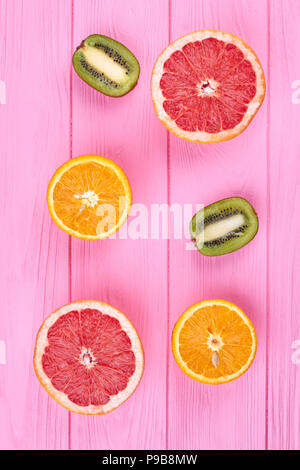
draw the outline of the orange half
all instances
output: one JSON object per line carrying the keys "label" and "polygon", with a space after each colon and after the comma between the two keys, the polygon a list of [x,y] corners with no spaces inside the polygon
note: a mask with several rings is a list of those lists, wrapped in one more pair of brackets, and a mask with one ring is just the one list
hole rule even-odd
{"label": "orange half", "polygon": [[218,299],[202,301],[191,306],[181,315],[174,327],[172,338],[172,347],[175,360],[184,373],[198,381],[209,384],[219,384],[231,381],[242,375],[250,366],[255,356],[257,344],[256,332],[252,323],[242,310],[232,303]]}
{"label": "orange half", "polygon": [[47,201],[50,214],[56,224],[67,233],[78,238],[89,240],[96,240],[108,237],[118,230],[128,217],[132,200],[131,188],[127,177],[121,168],[113,161],[104,157],[95,155],[85,155],[70,160],[57,169],[48,186]]}

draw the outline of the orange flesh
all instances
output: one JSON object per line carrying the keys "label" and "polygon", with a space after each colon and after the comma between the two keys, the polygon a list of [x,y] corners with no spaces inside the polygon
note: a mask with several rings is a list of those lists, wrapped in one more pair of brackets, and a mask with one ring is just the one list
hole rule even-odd
{"label": "orange flesh", "polygon": [[[179,336],[179,351],[182,358],[188,368],[197,374],[213,379],[234,374],[246,364],[251,354],[253,341],[250,329],[240,316],[234,311],[224,306],[216,305],[203,307],[197,311],[186,321],[181,330]],[[219,362],[217,368],[213,363],[213,355],[216,351],[219,358]]]}
{"label": "orange flesh", "polygon": [[[69,228],[84,235],[98,235],[99,231],[99,224],[104,217],[107,218],[106,231],[119,220],[124,211],[122,204],[122,200],[126,197],[125,189],[116,174],[111,168],[103,166],[94,162],[75,165],[65,172],[55,186],[53,194],[54,209],[59,219]],[[107,204],[112,208],[107,211],[103,205],[103,210],[99,214],[99,207],[103,204]],[[88,191],[92,192],[92,199],[88,200],[83,197]]]}

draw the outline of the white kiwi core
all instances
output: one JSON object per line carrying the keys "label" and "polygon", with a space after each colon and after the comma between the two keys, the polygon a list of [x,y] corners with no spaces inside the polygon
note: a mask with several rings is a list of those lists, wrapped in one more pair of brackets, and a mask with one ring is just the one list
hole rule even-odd
{"label": "white kiwi core", "polygon": [[86,45],[82,48],[82,52],[86,60],[97,72],[102,73],[109,79],[115,82],[120,83],[126,79],[126,71],[121,65],[116,62],[111,58],[103,51],[100,49]]}
{"label": "white kiwi core", "polygon": [[245,220],[243,214],[236,214],[205,226],[204,229],[204,243],[208,242],[224,237],[228,233],[233,231],[245,224]]}

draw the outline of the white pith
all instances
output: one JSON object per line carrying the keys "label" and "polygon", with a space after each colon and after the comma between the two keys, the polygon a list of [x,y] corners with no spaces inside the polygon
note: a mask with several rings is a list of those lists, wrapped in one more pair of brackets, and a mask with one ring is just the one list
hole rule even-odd
{"label": "white pith", "polygon": [[[37,375],[42,385],[55,400],[60,404],[71,411],[83,414],[103,414],[111,411],[125,401],[135,390],[143,374],[144,360],[143,350],[137,332],[126,316],[115,308],[105,303],[98,301],[79,301],[64,306],[59,309],[46,318],[39,331],[37,336],[34,359],[34,367]],[[136,368],[132,376],[130,377],[126,388],[117,394],[112,396],[107,404],[98,406],[91,405],[83,407],[72,402],[65,393],[54,388],[50,379],[43,370],[42,359],[45,349],[48,345],[47,333],[50,327],[63,315],[73,310],[81,310],[86,308],[96,309],[117,319],[120,323],[122,328],[127,334],[131,341],[133,351],[136,361]]]}
{"label": "white pith", "polygon": [[74,198],[81,199],[83,204],[88,207],[92,207],[93,208],[98,204],[99,200],[99,196],[93,190],[89,190],[82,194],[76,194],[75,193]]}
{"label": "white pith", "polygon": [[[204,143],[217,142],[230,139],[241,133],[247,126],[261,105],[265,92],[265,80],[263,70],[254,52],[239,38],[231,34],[220,31],[208,30],[193,32],[176,40],[165,49],[158,58],[154,66],[152,76],[152,97],[156,112],[159,118],[170,131],[179,137],[190,141]],[[204,131],[186,131],[177,126],[176,122],[164,111],[163,104],[165,100],[160,87],[160,80],[164,72],[163,67],[166,60],[170,57],[172,53],[183,48],[189,42],[201,41],[210,37],[212,37],[225,42],[232,43],[242,51],[246,59],[250,61],[256,75],[256,93],[254,97],[250,102],[242,120],[238,125],[231,129],[221,131],[217,133],[208,133]],[[207,77],[208,81],[211,78]]]}
{"label": "white pith", "polygon": [[93,367],[97,364],[97,362],[95,358],[91,349],[89,347],[89,349],[82,347],[82,349],[78,359],[80,363],[86,367],[87,369],[91,369]]}
{"label": "white pith", "polygon": [[216,352],[220,350],[224,344],[220,335],[215,333],[214,334],[210,333],[209,336],[207,343],[208,347],[213,351],[217,351]]}
{"label": "white pith", "polygon": [[[239,307],[227,301],[220,299],[214,299],[210,300],[204,300],[193,305],[186,310],[178,320],[174,328],[172,344],[175,357],[183,371],[192,378],[203,383],[212,384],[219,384],[228,382],[234,380],[247,371],[254,359],[256,352],[256,335],[254,327],[250,320]],[[243,320],[249,329],[252,337],[252,350],[246,363],[237,371],[234,374],[226,375],[219,379],[209,378],[201,374],[196,373],[188,367],[188,364],[183,361],[179,349],[180,345],[179,338],[181,330],[188,319],[193,316],[194,313],[201,308],[205,307],[209,307],[215,304],[216,305],[221,305],[235,311]],[[217,353],[217,350],[213,351]],[[213,362],[213,355],[212,360]]]}
{"label": "white pith", "polygon": [[87,62],[92,65],[92,67],[100,73],[102,73],[108,78],[113,81],[118,83],[124,81],[126,78],[126,71],[123,67],[108,56],[105,52],[98,48],[93,47],[86,45],[82,48],[82,52]]}
{"label": "white pith", "polygon": [[198,95],[201,96],[209,96],[216,95],[217,93],[217,89],[219,84],[214,80],[212,79],[208,79],[204,81],[200,83],[199,83],[198,87],[199,91]]}
{"label": "white pith", "polygon": [[203,237],[203,243],[215,240],[223,237],[227,234],[235,230],[244,225],[245,221],[243,214],[237,214],[232,216],[218,221],[204,226],[204,233],[200,233],[200,237]]}

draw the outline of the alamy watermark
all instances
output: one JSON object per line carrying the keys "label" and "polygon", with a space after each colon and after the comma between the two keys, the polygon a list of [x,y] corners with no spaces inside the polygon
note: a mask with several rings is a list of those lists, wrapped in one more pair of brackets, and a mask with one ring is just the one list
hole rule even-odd
{"label": "alamy watermark", "polygon": [[300,364],[300,340],[294,340],[292,344],[292,349],[294,349],[294,350],[291,357],[292,363],[296,365]]}
{"label": "alamy watermark", "polygon": [[292,94],[292,104],[300,104],[300,80],[297,80],[293,81],[291,86],[293,90],[294,88],[295,90]]}
{"label": "alamy watermark", "polygon": [[[192,240],[193,236],[190,231],[190,223],[193,216],[197,213],[196,219],[197,227],[203,226],[203,211],[199,211],[205,206],[202,204],[181,204],[175,203],[169,206],[167,203],[144,205],[146,204],[136,203],[132,205],[129,216],[121,226],[118,231],[109,236],[112,239],[124,239],[137,240],[141,239],[148,240],[165,240],[170,239],[186,241],[185,250],[191,250],[196,249]],[[96,214],[99,219],[96,230],[97,233],[105,233],[109,234],[114,228],[119,217],[123,217],[118,214],[123,214],[126,203],[126,198],[120,197],[119,202],[119,207],[109,204],[99,204],[96,210]],[[204,230],[195,232],[195,238],[197,235],[197,242],[198,248],[204,240]]]}
{"label": "alamy watermark", "polygon": [[5,365],[6,363],[6,345],[4,341],[2,340],[0,340],[0,365]]}
{"label": "alamy watermark", "polygon": [[4,81],[2,80],[0,80],[0,104],[4,105],[5,103],[6,105],[6,85]]}

